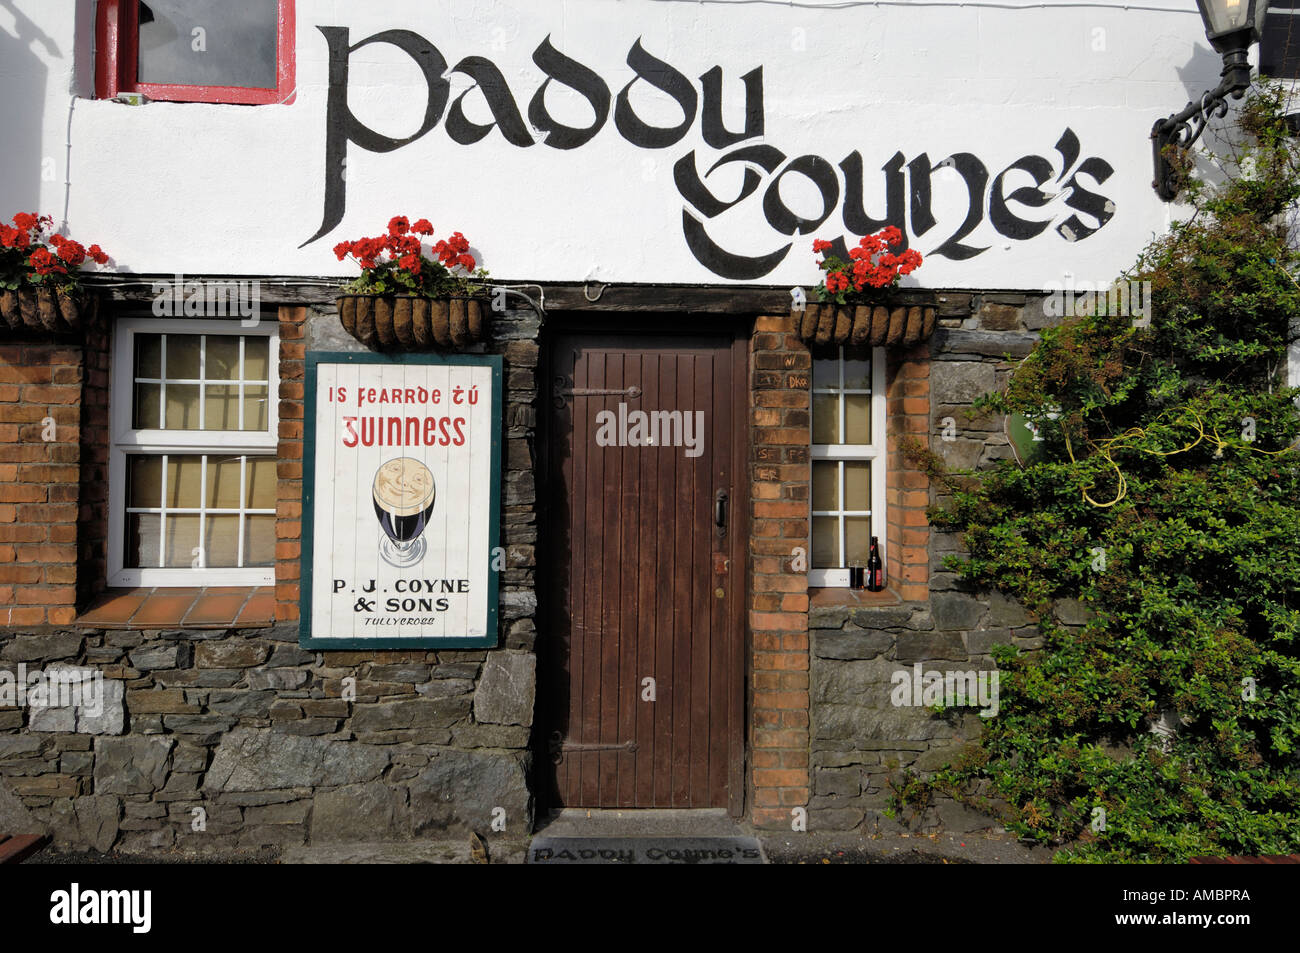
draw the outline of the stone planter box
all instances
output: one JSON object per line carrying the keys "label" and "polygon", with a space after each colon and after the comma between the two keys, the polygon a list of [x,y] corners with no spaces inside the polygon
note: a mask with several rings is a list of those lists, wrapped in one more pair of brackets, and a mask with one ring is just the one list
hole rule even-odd
{"label": "stone planter box", "polygon": [[386,296],[349,294],[337,296],[337,305],[341,324],[346,331],[369,349],[384,351],[456,350],[484,340],[487,329],[487,308],[485,299],[468,297],[433,299],[407,295]]}
{"label": "stone planter box", "polygon": [[82,333],[95,319],[98,309],[98,295],[84,292],[71,296],[46,287],[22,288],[16,291],[0,290],[0,333],[6,330],[13,334],[33,334],[55,336],[67,336]]}
{"label": "stone planter box", "polygon": [[865,346],[909,347],[928,339],[934,330],[937,310],[931,306],[890,307],[886,305],[853,305],[841,306],[832,304],[808,303],[802,313],[795,312],[797,333],[802,340],[810,344],[845,344]]}

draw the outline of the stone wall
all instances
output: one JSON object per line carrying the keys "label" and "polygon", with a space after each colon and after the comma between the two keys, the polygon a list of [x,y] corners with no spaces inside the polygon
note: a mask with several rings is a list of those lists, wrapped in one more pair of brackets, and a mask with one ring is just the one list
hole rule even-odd
{"label": "stone wall", "polygon": [[[993,826],[994,820],[951,801],[939,801],[921,818],[886,816],[892,786],[907,768],[925,774],[941,768],[983,730],[978,707],[950,708],[940,714],[923,705],[894,705],[895,673],[932,672],[992,672],[991,646],[1002,642],[1030,651],[1041,646],[1037,628],[1021,607],[996,593],[972,592],[942,565],[946,555],[961,552],[957,535],[929,529],[929,599],[907,599],[894,606],[816,606],[810,610],[810,771],[809,830],[871,831],[898,828],[899,820],[919,829],[979,830]],[[984,469],[1012,456],[1000,415],[973,412],[974,399],[1004,386],[1015,364],[1030,351],[1040,329],[1049,323],[1038,301],[1019,294],[944,294],[939,325],[931,342],[929,447],[953,469]],[[940,498],[931,486],[931,502]]]}
{"label": "stone wall", "polygon": [[[539,316],[527,306],[493,315],[491,340],[472,350],[505,355],[505,445],[501,544],[507,553],[499,584],[499,647],[490,650],[317,652],[299,648],[303,358],[309,351],[357,351],[362,346],[343,332],[332,309],[280,308],[281,339],[280,428],[276,624],[267,628],[146,630],[76,626],[70,577],[57,595],[62,614],[11,615],[12,625],[0,627],[0,668],[12,677],[74,667],[103,677],[104,712],[94,715],[73,708],[0,707],[0,833],[50,830],[61,847],[136,850],[189,847],[206,850],[289,846],[337,841],[395,841],[451,835],[526,837],[533,823],[530,739],[536,690],[536,504],[534,475]],[[27,404],[62,397],[52,389],[50,355],[66,355],[72,399],[80,395],[82,353],[77,350],[12,346],[0,353]],[[65,422],[51,402],[61,443],[73,442],[62,471],[45,479],[71,488],[70,509],[43,529],[77,528],[77,400],[68,399]],[[40,425],[35,410],[0,415],[12,427],[14,444],[49,451],[29,430]],[[4,549],[21,540],[0,536],[0,556],[12,552],[11,563],[37,563],[44,551]],[[105,338],[88,343],[92,372],[106,372]],[[85,461],[100,463],[106,433],[96,428],[94,446],[81,445]],[[75,538],[69,536],[66,553],[50,551],[49,561],[76,566]],[[48,488],[24,470],[15,484],[29,495]],[[6,513],[22,503],[0,495],[0,534]],[[82,525],[100,526],[88,513]],[[10,607],[13,591],[0,588]]]}
{"label": "stone wall", "polygon": [[0,709],[0,779],[36,821],[64,846],[145,850],[181,845],[208,849],[348,841],[385,841],[473,830],[488,835],[496,808],[503,808],[507,832],[526,833],[532,826],[528,746],[533,713],[534,655],[520,647],[471,651],[313,652],[299,648],[296,624],[261,629],[164,631],[58,629],[38,634],[0,636],[0,668],[17,674],[21,662],[30,673],[73,666],[103,674],[104,712],[93,719],[74,708]]}

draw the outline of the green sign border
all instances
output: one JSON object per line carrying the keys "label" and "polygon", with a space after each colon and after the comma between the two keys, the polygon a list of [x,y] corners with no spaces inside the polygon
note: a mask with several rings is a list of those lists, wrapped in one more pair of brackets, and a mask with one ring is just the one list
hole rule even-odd
{"label": "green sign border", "polygon": [[[499,642],[498,622],[499,574],[491,568],[492,546],[499,545],[500,533],[503,421],[503,358],[499,355],[387,354],[342,352],[307,352],[305,364],[302,539],[301,544],[299,645],[304,648],[320,650],[495,648]],[[493,424],[490,464],[491,475],[486,636],[473,638],[437,637],[400,638],[347,638],[311,637],[314,545],[314,500],[318,368],[320,364],[454,365],[491,367],[491,417]]]}

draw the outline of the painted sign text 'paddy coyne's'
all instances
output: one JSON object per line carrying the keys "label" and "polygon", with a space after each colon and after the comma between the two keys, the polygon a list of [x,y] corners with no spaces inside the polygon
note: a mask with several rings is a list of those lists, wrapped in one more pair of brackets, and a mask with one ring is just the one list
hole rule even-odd
{"label": "painted sign text 'paddy coyne's'", "polygon": [[[1068,127],[1048,132],[1039,148],[994,171],[976,154],[960,150],[936,162],[924,151],[909,159],[899,150],[876,172],[867,173],[862,154],[854,149],[835,163],[817,154],[790,155],[765,139],[763,66],[756,66],[740,77],[744,95],[744,122],[737,130],[723,122],[723,67],[714,65],[694,81],[676,67],[650,53],[637,37],[625,59],[634,77],[616,94],[598,73],[543,38],[531,55],[542,76],[523,110],[501,69],[489,58],[470,54],[451,67],[438,47],[415,31],[388,29],[353,43],[347,27],[319,26],[328,46],[329,66],[323,221],[307,246],[340,225],[346,210],[348,145],[376,153],[393,152],[427,135],[441,122],[446,136],[458,145],[471,146],[495,131],[512,147],[575,150],[594,140],[612,117],[616,133],[638,150],[659,150],[679,146],[697,126],[702,150],[729,150],[711,161],[690,148],[675,161],[672,178],[682,199],[682,236],[693,257],[713,274],[732,280],[755,280],[773,272],[797,245],[792,236],[839,228],[830,218],[838,211],[845,231],[859,237],[892,224],[926,254],[962,262],[991,248],[971,238],[986,220],[1001,238],[1022,243],[1049,232],[1056,241],[1076,242],[1094,235],[1115,215],[1116,203],[1098,190],[1116,171],[1104,158],[1085,155],[1077,134]],[[349,63],[354,52],[374,44],[387,44],[405,53],[419,68],[427,91],[422,123],[412,135],[392,138],[360,121],[349,106]],[[709,225],[746,206],[759,207],[772,236],[767,251],[746,255],[718,238]],[[671,125],[652,124],[640,115],[631,96],[639,84],[653,88],[673,101],[682,118]],[[547,107],[546,90],[555,83],[586,101],[593,119],[578,127],[557,119]],[[965,212],[939,207],[933,201],[940,175],[957,177],[965,194]],[[818,209],[810,218],[791,207],[781,188],[785,181],[818,195]],[[449,74],[462,74],[474,83],[452,100]],[[744,170],[738,193],[724,170],[731,165]],[[844,235],[833,239],[832,254],[848,258]],[[470,119],[466,102],[474,114],[490,113],[490,123]]]}

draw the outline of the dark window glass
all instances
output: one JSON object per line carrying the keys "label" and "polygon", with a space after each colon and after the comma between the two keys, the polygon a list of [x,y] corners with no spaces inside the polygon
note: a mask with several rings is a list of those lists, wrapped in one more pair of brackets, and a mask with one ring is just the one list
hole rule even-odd
{"label": "dark window glass", "polygon": [[274,89],[277,85],[277,38],[278,0],[150,0],[139,4],[138,79],[141,83]]}
{"label": "dark window glass", "polygon": [[1266,16],[1260,42],[1260,71],[1263,75],[1275,78],[1300,78],[1300,7],[1297,0],[1273,0]]}

